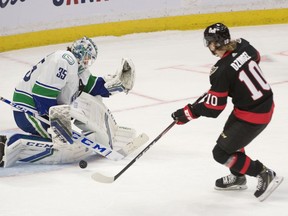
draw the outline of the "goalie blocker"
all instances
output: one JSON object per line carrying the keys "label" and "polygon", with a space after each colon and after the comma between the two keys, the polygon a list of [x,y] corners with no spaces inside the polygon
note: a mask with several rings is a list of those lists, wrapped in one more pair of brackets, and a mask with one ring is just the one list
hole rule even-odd
{"label": "goalie blocker", "polygon": [[[56,106],[51,108],[49,113],[51,122],[51,126],[50,131],[53,142],[51,140],[29,135],[16,134],[8,138],[3,155],[4,167],[13,166],[17,161],[22,162],[30,162],[44,164],[56,164],[78,162],[81,160],[86,159],[92,155],[99,154],[111,160],[120,160],[135,150],[148,141],[148,135],[142,134],[137,137],[134,129],[126,127],[118,126],[112,114],[103,103],[100,97],[94,97],[83,92],[82,95],[70,106],[66,105]],[[71,118],[75,118],[74,125],[71,125]]]}

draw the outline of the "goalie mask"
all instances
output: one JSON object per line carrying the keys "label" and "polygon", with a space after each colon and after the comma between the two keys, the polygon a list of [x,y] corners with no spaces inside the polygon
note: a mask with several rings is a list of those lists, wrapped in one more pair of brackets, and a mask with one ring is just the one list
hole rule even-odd
{"label": "goalie mask", "polygon": [[80,74],[84,72],[87,68],[93,64],[97,57],[97,50],[98,50],[96,45],[91,39],[87,37],[84,37],[79,40],[75,41],[70,48],[71,51],[78,61],[78,74]]}
{"label": "goalie mask", "polygon": [[224,24],[220,23],[216,23],[207,27],[204,32],[204,44],[207,48],[213,42],[216,48],[217,49],[229,43],[231,38],[230,37],[229,29]]}

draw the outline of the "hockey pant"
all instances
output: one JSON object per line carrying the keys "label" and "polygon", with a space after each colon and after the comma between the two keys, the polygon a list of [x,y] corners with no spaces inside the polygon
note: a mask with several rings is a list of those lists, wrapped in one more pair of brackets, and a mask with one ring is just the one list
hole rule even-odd
{"label": "hockey pant", "polygon": [[237,175],[242,175],[246,174],[250,176],[256,176],[260,173],[263,168],[263,164],[257,160],[253,160],[245,154],[244,148],[266,128],[267,124],[253,124],[238,120],[232,113],[226,123],[223,131],[219,137],[216,145],[213,150],[213,156],[216,161],[227,166],[231,171],[232,174]]}

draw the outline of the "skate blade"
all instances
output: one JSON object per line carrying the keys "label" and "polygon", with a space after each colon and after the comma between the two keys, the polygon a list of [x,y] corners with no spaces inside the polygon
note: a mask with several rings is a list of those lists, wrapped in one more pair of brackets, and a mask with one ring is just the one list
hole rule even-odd
{"label": "skate blade", "polygon": [[247,185],[235,185],[230,187],[224,188],[223,188],[215,186],[214,189],[216,190],[225,191],[229,191],[242,190],[246,190],[248,188]]}
{"label": "skate blade", "polygon": [[267,189],[262,195],[258,197],[258,200],[261,202],[268,198],[277,187],[283,182],[284,178],[285,177],[280,176],[276,176],[269,185]]}

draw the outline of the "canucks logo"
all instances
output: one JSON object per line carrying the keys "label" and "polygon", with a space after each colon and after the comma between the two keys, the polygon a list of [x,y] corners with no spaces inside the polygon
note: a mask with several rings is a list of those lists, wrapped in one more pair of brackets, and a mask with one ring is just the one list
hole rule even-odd
{"label": "canucks logo", "polygon": [[65,53],[66,54],[63,54],[62,58],[63,58],[71,65],[75,64],[75,62],[73,58],[69,55]]}

